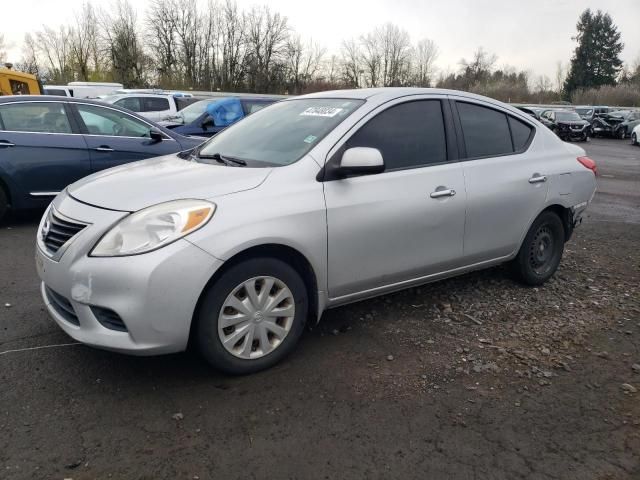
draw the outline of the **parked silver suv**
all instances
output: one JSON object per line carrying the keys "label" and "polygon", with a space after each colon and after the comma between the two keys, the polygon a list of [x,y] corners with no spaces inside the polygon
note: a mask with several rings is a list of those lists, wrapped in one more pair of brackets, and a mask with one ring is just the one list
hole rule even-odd
{"label": "parked silver suv", "polygon": [[281,101],[240,121],[193,151],[130,164],[95,174],[74,184],[57,197],[42,219],[37,238],[37,267],[42,283],[42,295],[52,317],[72,338],[97,347],[140,355],[182,351],[192,339],[212,365],[228,373],[250,373],[273,365],[293,349],[307,322],[316,322],[327,308],[509,261],[518,279],[529,285],[541,285],[556,271],[566,242],[595,192],[595,165],[579,147],[566,144],[530,116],[494,100],[461,92],[430,89],[386,88],[317,93]]}

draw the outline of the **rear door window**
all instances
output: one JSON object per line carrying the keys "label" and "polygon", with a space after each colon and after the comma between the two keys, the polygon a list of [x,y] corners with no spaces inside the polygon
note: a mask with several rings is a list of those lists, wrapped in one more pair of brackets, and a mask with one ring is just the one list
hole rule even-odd
{"label": "rear door window", "polygon": [[468,158],[474,158],[509,154],[514,152],[509,126],[506,114],[493,109],[475,104],[463,102],[457,102],[457,107],[463,132],[464,141]]}
{"label": "rear door window", "polygon": [[165,111],[170,109],[169,100],[165,98],[151,97],[144,97],[142,103],[143,103],[142,107],[143,107],[141,111],[146,112]]}
{"label": "rear door window", "polygon": [[72,128],[63,103],[53,102],[31,102],[27,103],[9,103],[0,105],[0,111],[1,123],[5,130],[12,131],[40,133],[72,133]]}
{"label": "rear door window", "polygon": [[139,97],[127,97],[119,100],[115,102],[115,105],[122,107],[135,112],[139,112],[142,111],[141,100]]}

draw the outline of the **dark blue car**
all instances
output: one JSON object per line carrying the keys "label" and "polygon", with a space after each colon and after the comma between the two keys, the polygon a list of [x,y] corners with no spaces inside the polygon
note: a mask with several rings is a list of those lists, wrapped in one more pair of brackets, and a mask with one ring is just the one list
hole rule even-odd
{"label": "dark blue car", "polygon": [[159,123],[172,131],[182,135],[210,137],[238,120],[279,100],[279,97],[265,97],[233,96],[231,97],[217,97],[201,100],[190,105],[179,111],[176,116]]}
{"label": "dark blue car", "polygon": [[190,149],[202,143],[203,138],[186,137],[158,125],[128,110],[96,101],[53,96],[0,96],[0,220],[10,206],[14,209],[40,208],[47,205],[56,194],[75,181],[94,172],[129,162]]}

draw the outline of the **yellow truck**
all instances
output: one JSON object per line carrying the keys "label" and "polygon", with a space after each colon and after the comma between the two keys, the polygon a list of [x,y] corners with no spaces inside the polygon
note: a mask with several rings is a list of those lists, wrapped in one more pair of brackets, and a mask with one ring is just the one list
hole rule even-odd
{"label": "yellow truck", "polygon": [[3,67],[0,66],[0,95],[37,95],[42,94],[42,87],[37,77],[31,74],[16,71],[11,68],[12,64],[7,64]]}

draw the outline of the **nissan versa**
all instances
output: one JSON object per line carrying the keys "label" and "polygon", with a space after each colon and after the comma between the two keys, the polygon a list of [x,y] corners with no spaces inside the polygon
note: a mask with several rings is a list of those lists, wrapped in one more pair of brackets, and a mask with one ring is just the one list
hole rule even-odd
{"label": "nissan versa", "polygon": [[596,167],[580,147],[564,143],[532,117],[512,107],[484,97],[453,91],[429,89],[387,88],[318,93],[284,100],[243,119],[192,151],[142,161],[99,172],[75,183],[59,194],[44,215],[38,231],[36,260],[43,298],[51,315],[64,331],[82,343],[111,350],[142,355],[182,351],[192,342],[215,368],[234,374],[251,373],[275,364],[293,349],[307,323],[317,321],[328,308],[497,264],[508,262],[517,278],[528,285],[540,285],[554,274],[561,259],[564,245],[594,195]]}

